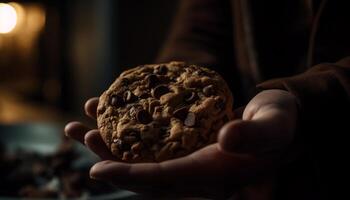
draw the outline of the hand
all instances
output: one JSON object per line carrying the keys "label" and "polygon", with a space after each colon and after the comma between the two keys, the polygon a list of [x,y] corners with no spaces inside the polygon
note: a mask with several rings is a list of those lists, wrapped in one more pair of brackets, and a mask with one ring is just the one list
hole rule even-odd
{"label": "hand", "polygon": [[[65,129],[67,135],[81,142],[105,160],[95,164],[90,171],[90,176],[95,179],[109,181],[120,187],[134,191],[151,194],[168,194],[183,196],[226,197],[231,194],[242,185],[254,182],[275,169],[284,162],[281,158],[293,141],[296,127],[297,115],[296,97],[285,91],[279,90],[267,90],[256,95],[248,104],[244,110],[242,118],[231,121],[221,128],[218,137],[218,143],[213,144],[184,157],[158,163],[145,163],[129,164],[116,161],[104,144],[97,129],[90,130],[82,124],[78,122],[69,123]],[[85,109],[88,116],[95,118],[98,99],[94,98],[86,102]]]}

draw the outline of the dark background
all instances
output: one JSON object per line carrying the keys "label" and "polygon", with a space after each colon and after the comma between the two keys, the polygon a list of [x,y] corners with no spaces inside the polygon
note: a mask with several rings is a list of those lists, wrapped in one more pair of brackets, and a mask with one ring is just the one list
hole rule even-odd
{"label": "dark background", "polygon": [[[149,0],[145,1],[127,0],[56,0],[52,1],[44,0],[20,0],[14,1],[25,9],[33,5],[41,7],[45,14],[45,25],[39,33],[29,52],[24,57],[20,56],[23,48],[12,45],[15,41],[20,44],[20,38],[25,38],[27,33],[23,31],[19,33],[0,34],[0,95],[4,98],[0,99],[0,123],[13,123],[21,121],[44,120],[54,120],[66,121],[74,117],[81,117],[83,113],[83,104],[89,97],[99,96],[124,69],[141,64],[152,63],[160,50],[169,30],[178,2],[177,0]],[[0,0],[0,4],[9,2]],[[1,41],[5,41],[2,46]]]}
{"label": "dark background", "polygon": [[[19,195],[34,197],[49,197],[53,194],[62,197],[83,197],[87,195],[93,199],[97,196],[107,194],[108,198],[125,199],[145,199],[136,197],[132,194],[114,187],[110,188],[103,182],[90,183],[88,169],[99,160],[93,153],[75,141],[67,139],[63,134],[65,125],[71,121],[80,121],[92,128],[96,126],[96,121],[88,118],[83,111],[85,101],[89,98],[99,96],[118,76],[123,70],[140,64],[153,63],[169,31],[177,5],[176,0],[148,0],[144,1],[134,0],[14,0],[8,1],[0,0],[0,178],[0,199],[8,199],[7,196],[15,197]],[[12,30],[4,31],[4,23],[13,21],[17,24]],[[3,13],[9,13],[9,9],[17,14],[17,19],[12,15],[4,17]],[[52,185],[52,180],[56,181],[57,188]],[[92,186],[91,191],[86,185]]]}

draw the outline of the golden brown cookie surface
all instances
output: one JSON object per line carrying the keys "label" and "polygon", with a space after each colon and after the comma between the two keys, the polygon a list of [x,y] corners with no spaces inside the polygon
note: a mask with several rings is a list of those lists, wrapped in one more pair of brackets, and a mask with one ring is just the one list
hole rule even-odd
{"label": "golden brown cookie surface", "polygon": [[157,162],[186,155],[215,141],[218,131],[223,124],[232,118],[232,109],[233,97],[225,81],[215,71],[193,65],[187,65],[181,62],[173,62],[169,63],[139,66],[122,73],[110,87],[110,88],[101,95],[97,111],[97,123],[103,139],[113,155],[126,162]]}

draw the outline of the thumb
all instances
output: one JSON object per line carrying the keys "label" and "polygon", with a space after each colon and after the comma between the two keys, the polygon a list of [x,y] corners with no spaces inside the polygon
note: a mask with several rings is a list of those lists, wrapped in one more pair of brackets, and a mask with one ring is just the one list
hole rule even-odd
{"label": "thumb", "polygon": [[245,153],[259,155],[274,155],[277,153],[281,152],[282,149],[287,147],[291,142],[293,138],[294,131],[291,125],[290,120],[287,115],[281,114],[277,112],[273,111],[272,112],[258,117],[254,119],[250,120],[235,120],[228,123],[223,127],[221,129],[218,136],[219,148],[225,152],[232,153]]}

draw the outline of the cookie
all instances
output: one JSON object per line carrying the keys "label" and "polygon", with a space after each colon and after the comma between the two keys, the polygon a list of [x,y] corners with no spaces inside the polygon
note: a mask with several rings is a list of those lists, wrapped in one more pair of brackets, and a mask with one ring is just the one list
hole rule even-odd
{"label": "cookie", "polygon": [[100,97],[97,112],[97,122],[102,138],[114,156],[123,161],[130,162],[158,162],[187,155],[203,147],[216,141],[217,133],[221,126],[233,117],[232,109],[233,99],[231,92],[226,83],[219,74],[209,69],[180,62],[170,62],[170,63],[139,66],[123,72],[110,87]]}

